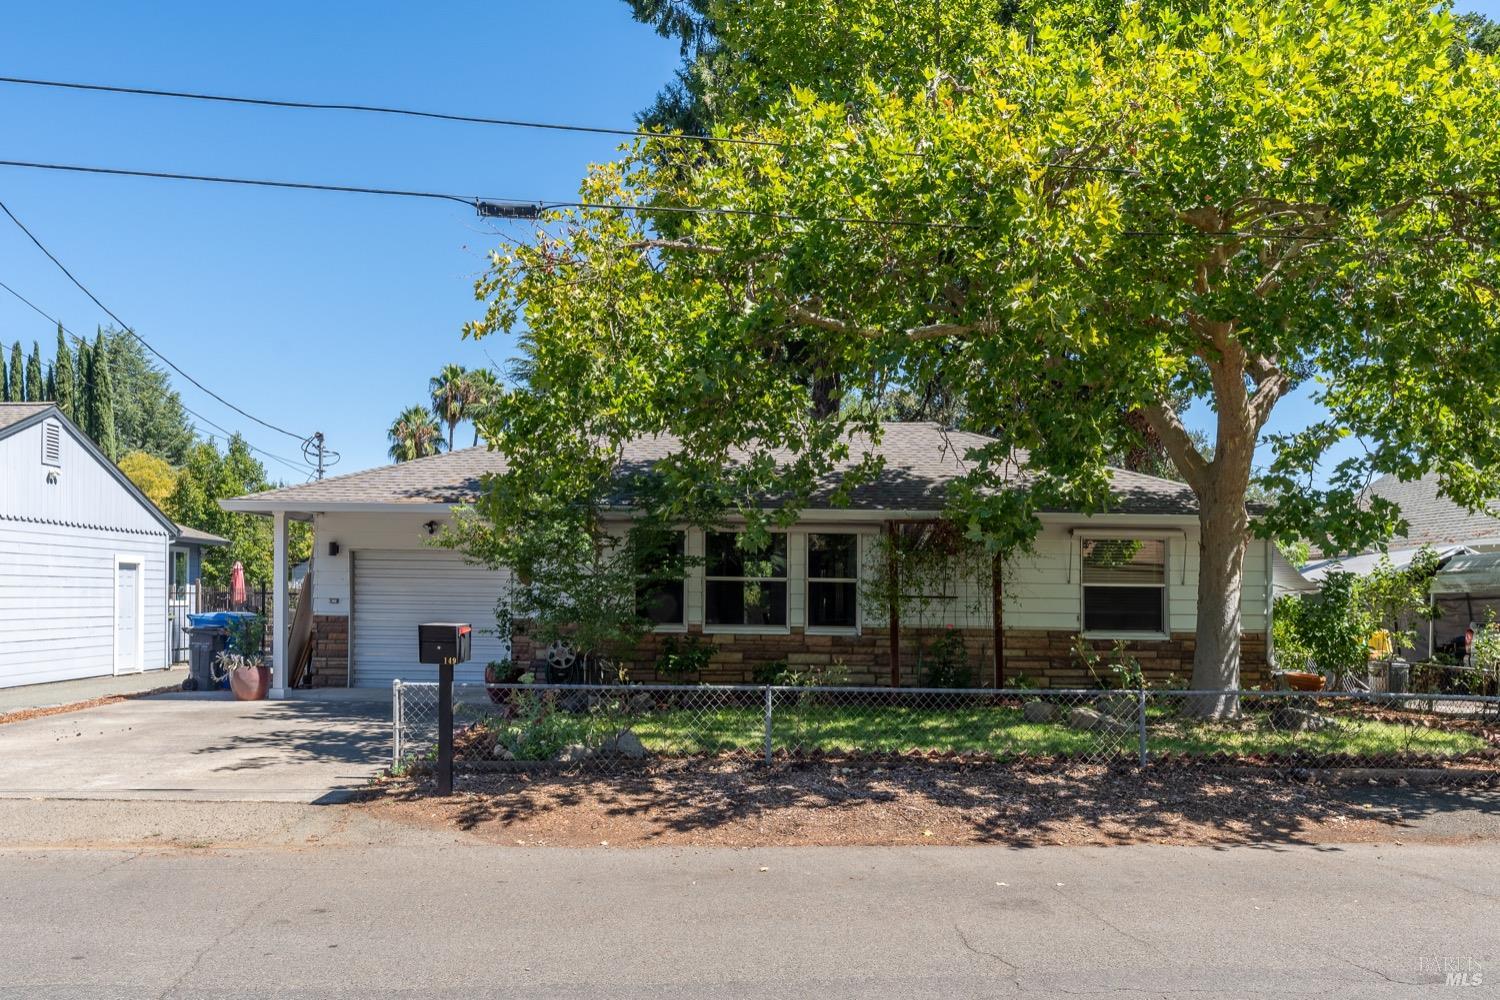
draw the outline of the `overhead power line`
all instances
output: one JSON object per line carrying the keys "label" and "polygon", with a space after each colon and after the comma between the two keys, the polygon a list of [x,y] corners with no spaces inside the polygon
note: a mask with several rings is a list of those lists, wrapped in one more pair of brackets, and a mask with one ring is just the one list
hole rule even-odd
{"label": "overhead power line", "polygon": [[954,230],[980,228],[972,224],[936,221],[848,216],[809,216],[755,209],[708,206],[681,206],[526,199],[492,199],[429,191],[193,174],[84,165],[0,159],[0,166],[57,171],[232,185],[451,201],[471,207],[481,216],[516,219],[538,219],[546,211],[566,208],[651,214],[722,215],[760,217],[792,222],[874,226],[880,227]]}
{"label": "overhead power line", "polygon": [[59,89],[288,109],[368,113],[480,125],[573,133],[596,134],[617,137],[769,147],[793,145],[783,141],[747,137],[659,132],[645,130],[470,115],[355,103],[339,103],[224,95],[159,89],[10,77],[0,77],[0,83]]}
{"label": "overhead power line", "polygon": [[121,328],[175,372],[209,396],[255,423],[299,441],[307,440],[310,435],[298,434],[258,417],[221,396],[187,373],[138,334],[88,288],[19,220],[4,202],[0,199],[0,208],[10,219],[62,273]]}
{"label": "overhead power line", "polygon": [[[178,400],[184,412],[228,437],[239,436],[249,449],[285,465],[300,473],[312,471],[312,462],[304,465],[253,445],[246,439],[244,434],[231,431],[214,422],[182,403]],[[82,345],[88,344],[87,339],[79,335],[7,283],[0,281],[0,287],[39,315],[61,330],[77,344]]]}

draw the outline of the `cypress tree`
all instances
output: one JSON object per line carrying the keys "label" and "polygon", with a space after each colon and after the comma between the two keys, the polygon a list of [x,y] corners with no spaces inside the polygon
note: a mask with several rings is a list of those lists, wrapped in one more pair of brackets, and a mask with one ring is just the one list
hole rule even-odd
{"label": "cypress tree", "polygon": [[13,402],[8,366],[4,362],[3,355],[0,355],[0,402]]}
{"label": "cypress tree", "polygon": [[43,369],[38,342],[33,341],[33,349],[26,363],[26,389],[28,402],[37,402],[46,401],[46,388],[43,377]]}
{"label": "cypress tree", "polygon": [[76,422],[86,435],[92,439],[96,438],[96,429],[91,422],[96,416],[91,354],[87,341],[80,340],[77,351],[77,368],[76,383],[78,387],[78,394],[75,403]]}
{"label": "cypress tree", "polygon": [[57,385],[54,365],[50,361],[46,365],[45,388],[45,393],[47,401],[55,403],[57,394]]}
{"label": "cypress tree", "polygon": [[93,412],[91,419],[99,429],[95,440],[100,449],[111,462],[118,461],[112,381],[110,369],[108,347],[100,330],[91,353],[91,373]]}
{"label": "cypress tree", "polygon": [[54,365],[54,379],[55,383],[54,398],[62,413],[71,420],[78,421],[75,405],[76,389],[71,351],[68,346],[62,326],[58,324],[57,343]]}
{"label": "cypress tree", "polygon": [[27,400],[23,371],[23,358],[21,345],[18,340],[12,347],[10,357],[9,378],[12,401],[23,402]]}

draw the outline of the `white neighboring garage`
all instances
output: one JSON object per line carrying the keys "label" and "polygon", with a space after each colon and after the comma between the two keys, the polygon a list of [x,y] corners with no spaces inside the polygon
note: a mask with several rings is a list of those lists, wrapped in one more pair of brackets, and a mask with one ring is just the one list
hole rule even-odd
{"label": "white neighboring garage", "polygon": [[167,553],[177,528],[52,403],[0,403],[0,687],[140,672],[169,667],[167,643]]}

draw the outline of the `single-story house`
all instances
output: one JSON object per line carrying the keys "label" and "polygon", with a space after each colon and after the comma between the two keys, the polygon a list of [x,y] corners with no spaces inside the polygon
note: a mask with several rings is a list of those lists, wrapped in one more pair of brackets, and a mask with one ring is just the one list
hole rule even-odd
{"label": "single-story house", "polygon": [[1436,618],[1411,623],[1417,634],[1416,647],[1408,655],[1422,661],[1439,652],[1462,657],[1468,630],[1485,623],[1492,612],[1500,616],[1500,517],[1483,511],[1473,512],[1439,494],[1438,475],[1431,474],[1405,482],[1390,474],[1373,482],[1365,495],[1387,499],[1398,506],[1408,526],[1405,534],[1382,552],[1373,549],[1351,555],[1322,557],[1301,568],[1305,577],[1319,584],[1331,571],[1367,575],[1385,560],[1396,568],[1407,566],[1423,548],[1432,548],[1441,559],[1430,589]]}
{"label": "single-story house", "polygon": [[[1017,557],[1004,579],[998,642],[990,579],[961,581],[918,621],[893,622],[866,612],[856,590],[871,573],[879,535],[899,524],[939,518],[947,486],[964,471],[964,455],[990,439],[925,423],[889,423],[875,451],[885,458],[880,477],[854,489],[847,506],[833,507],[823,492],[774,543],[772,577],[749,579],[735,554],[732,523],[722,531],[685,530],[680,541],[691,563],[675,599],[654,604],[655,631],[631,665],[634,679],[651,679],[652,650],[669,637],[699,636],[717,647],[704,681],[744,681],[767,662],[803,665],[843,662],[853,681],[888,684],[894,665],[908,684],[923,640],[947,626],[961,630],[977,683],[991,683],[990,665],[1004,664],[1004,677],[1063,687],[1092,681],[1073,653],[1079,634],[1104,645],[1124,639],[1152,677],[1189,676],[1194,643],[1199,532],[1195,498],[1184,484],[1117,469],[1114,510],[1091,517],[1063,511],[1046,514],[1033,551]],[[286,521],[310,521],[314,531],[312,684],[382,688],[396,680],[432,679],[436,669],[417,663],[417,625],[424,620],[466,620],[479,630],[492,627],[496,599],[509,584],[509,573],[476,565],[432,542],[456,510],[476,500],[484,474],[504,471],[503,455],[478,447],[221,501],[226,510],[272,516],[277,547],[276,621],[286,621]],[[1242,680],[1248,685],[1261,680],[1266,669],[1273,581],[1297,575],[1270,543],[1252,540],[1244,567]],[[530,661],[538,652],[523,638],[514,649],[480,630],[458,679],[478,680],[489,660]],[[649,438],[626,446],[623,462],[638,467],[670,454],[671,442]],[[1093,557],[1114,539],[1133,542],[1125,568]],[[287,674],[283,656],[273,654],[273,691],[284,693]],[[870,449],[856,447],[850,465]],[[900,631],[893,656],[892,626]]]}
{"label": "single-story house", "polygon": [[0,405],[0,687],[161,669],[169,666],[168,551],[179,530],[53,403],[4,403]]}

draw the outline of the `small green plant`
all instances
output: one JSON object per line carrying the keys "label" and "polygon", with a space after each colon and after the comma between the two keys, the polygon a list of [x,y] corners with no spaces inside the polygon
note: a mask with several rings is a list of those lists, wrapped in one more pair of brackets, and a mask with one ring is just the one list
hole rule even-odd
{"label": "small green plant", "polygon": [[687,683],[689,678],[700,679],[710,662],[715,650],[714,645],[692,636],[680,639],[676,636],[670,636],[663,642],[661,651],[656,661],[656,673],[669,683]]}
{"label": "small green plant", "polygon": [[1145,686],[1144,671],[1139,661],[1130,652],[1126,642],[1115,640],[1107,658],[1080,636],[1075,639],[1074,655],[1083,664],[1100,687],[1127,690],[1134,690]]}
{"label": "small green plant", "polygon": [[258,659],[264,647],[265,621],[261,615],[245,615],[230,619],[227,629],[228,636],[227,649],[244,657]]}
{"label": "small green plant", "polygon": [[833,687],[847,685],[849,681],[848,666],[837,659],[829,664],[811,664],[796,668],[790,666],[784,661],[776,661],[760,665],[751,672],[754,683],[782,687]]}
{"label": "small green plant", "polygon": [[1009,681],[1007,686],[1015,689],[1024,690],[1034,690],[1039,688],[1039,684],[1035,679],[1024,673],[1019,673]]}
{"label": "small green plant", "polygon": [[967,649],[962,631],[946,625],[942,632],[927,648],[920,664],[925,686],[935,688],[968,688],[972,680],[972,672],[968,662]]}

